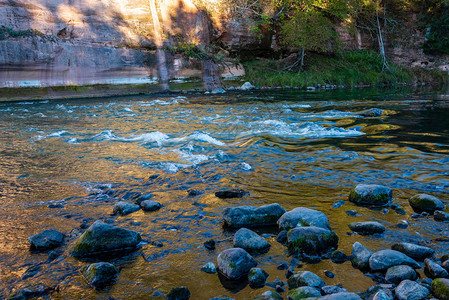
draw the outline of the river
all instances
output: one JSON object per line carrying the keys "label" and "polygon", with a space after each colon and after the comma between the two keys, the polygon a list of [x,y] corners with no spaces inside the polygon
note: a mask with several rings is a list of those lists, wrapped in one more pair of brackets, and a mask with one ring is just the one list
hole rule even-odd
{"label": "river", "polygon": [[[210,95],[194,94],[81,99],[77,100],[48,100],[0,103],[0,298],[5,297],[14,289],[37,283],[58,286],[51,299],[148,299],[156,290],[166,294],[175,286],[187,286],[195,299],[207,299],[222,295],[237,299],[249,299],[271,288],[252,289],[248,286],[230,287],[222,283],[217,275],[201,272],[200,268],[209,261],[216,263],[217,253],[232,246],[232,233],[222,229],[221,213],[224,207],[278,203],[288,210],[301,206],[317,209],[328,215],[332,228],[340,238],[339,249],[350,255],[353,242],[358,241],[374,250],[387,248],[397,241],[417,242],[434,248],[440,255],[448,248],[448,242],[435,240],[448,235],[446,224],[433,221],[432,217],[412,219],[408,198],[416,193],[428,193],[449,201],[449,95],[440,92],[367,90],[309,92],[294,90],[258,91],[241,94]],[[95,220],[103,220],[118,226],[140,232],[144,240],[161,241],[163,247],[145,243],[136,253],[110,259],[121,269],[115,285],[99,291],[88,286],[78,271],[85,263],[68,255],[67,250],[81,232],[80,223],[92,224]],[[329,284],[341,284],[350,291],[363,291],[375,283],[348,262],[340,265],[325,260],[315,264],[305,264],[296,270],[314,271]],[[350,189],[358,183],[384,184],[394,190],[394,202],[407,211],[406,215],[397,214],[394,209],[374,210],[358,207],[346,200]],[[110,216],[118,196],[127,197],[131,192],[152,193],[154,200],[164,204],[156,213],[139,211],[123,217]],[[66,234],[61,254],[51,262],[47,262],[48,253],[30,253],[27,238],[45,229],[56,229]],[[265,233],[272,247],[267,254],[256,256],[259,265],[270,274],[269,283],[278,278],[285,281],[285,271],[275,268],[281,263],[291,261],[284,246],[276,242],[276,231]],[[381,236],[349,235],[348,222],[377,220],[388,228]],[[218,199],[214,192],[238,187],[250,192],[245,198]],[[370,108],[383,109],[383,116],[365,117],[359,113]],[[37,264],[41,267],[35,276],[22,280],[22,275],[29,267]],[[210,238],[219,242],[215,251],[207,251],[202,244]],[[324,269],[336,273],[333,279],[323,276]],[[200,195],[188,197],[188,189],[202,191]],[[408,229],[398,229],[395,224],[409,222]],[[359,213],[354,217],[348,216],[345,211],[352,209]],[[346,203],[334,209],[333,204],[341,199]]]}

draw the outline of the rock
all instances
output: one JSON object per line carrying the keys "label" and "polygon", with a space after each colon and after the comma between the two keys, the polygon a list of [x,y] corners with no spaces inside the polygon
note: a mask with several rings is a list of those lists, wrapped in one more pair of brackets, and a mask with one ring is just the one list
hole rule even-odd
{"label": "rock", "polygon": [[246,228],[241,228],[235,233],[234,237],[233,244],[235,248],[242,248],[250,252],[258,252],[263,253],[268,252],[271,246],[266,240],[253,231]]}
{"label": "rock", "polygon": [[434,213],[434,220],[436,221],[440,221],[445,222],[449,221],[449,214],[444,212],[440,210],[435,210]]}
{"label": "rock", "polygon": [[342,200],[338,200],[340,201],[336,201],[332,206],[332,208],[338,208],[344,205],[346,202]]}
{"label": "rock", "polygon": [[332,250],[338,247],[338,239],[337,235],[333,232],[329,230],[319,227],[311,226],[309,227],[299,227],[292,229],[288,232],[287,239],[287,245],[289,249],[290,253],[295,254],[303,253],[308,254],[321,254]]}
{"label": "rock", "polygon": [[118,201],[120,202],[116,203],[113,209],[113,215],[119,215],[123,216],[137,211],[140,210],[140,206],[136,204],[130,202],[122,201]]}
{"label": "rock", "polygon": [[397,214],[402,215],[406,215],[407,213],[404,209],[400,208],[396,208],[395,211]]}
{"label": "rock", "polygon": [[291,267],[288,267],[286,272],[285,277],[288,279],[295,274],[294,273],[295,267],[293,266],[289,266]]}
{"label": "rock", "polygon": [[392,201],[392,190],[389,188],[381,185],[367,184],[359,184],[350,192],[349,197],[349,201],[350,201],[358,205],[371,206],[383,206],[387,204]]}
{"label": "rock", "polygon": [[441,265],[445,270],[449,272],[449,260],[444,260],[446,261],[443,261]]}
{"label": "rock", "polygon": [[232,189],[234,190],[219,191],[215,192],[215,196],[221,199],[236,198],[241,198],[250,193],[247,193],[249,192],[239,189]]}
{"label": "rock", "polygon": [[394,226],[401,229],[405,229],[409,227],[408,223],[405,221],[398,223]]}
{"label": "rock", "polygon": [[299,207],[283,214],[277,222],[280,228],[286,230],[301,226],[314,226],[319,227],[330,230],[329,220],[325,214],[319,211],[311,209],[304,207]]}
{"label": "rock", "polygon": [[205,192],[198,190],[189,189],[188,192],[188,196],[191,197],[197,196],[202,194]]}
{"label": "rock", "polygon": [[353,243],[352,252],[351,262],[354,267],[361,270],[365,270],[369,268],[369,260],[373,253],[372,251],[364,246],[360,243],[358,242]]}
{"label": "rock", "polygon": [[418,278],[416,271],[411,267],[407,265],[399,265],[388,268],[388,269],[386,273],[385,280],[392,283],[397,284],[406,279],[414,281]]}
{"label": "rock", "polygon": [[209,239],[211,240],[208,240],[202,244],[206,247],[205,248],[212,251],[213,250],[215,250],[216,246],[216,244],[214,240],[213,239]]}
{"label": "rock", "polygon": [[401,252],[414,259],[419,261],[423,261],[426,258],[431,257],[433,256],[435,252],[433,249],[426,247],[410,243],[396,243],[398,244],[394,244],[391,248],[394,250]]}
{"label": "rock", "polygon": [[298,272],[288,279],[287,284],[288,282],[289,289],[294,289],[303,286],[308,286],[320,289],[325,286],[324,282],[320,277],[313,273],[309,271],[298,271]]}
{"label": "rock", "polygon": [[394,298],[391,292],[392,291],[386,290],[378,290],[373,296],[371,300],[394,300]]}
{"label": "rock", "polygon": [[425,265],[425,270],[426,274],[428,274],[430,278],[445,278],[449,276],[448,272],[441,266],[428,258],[427,257],[424,261]]}
{"label": "rock", "polygon": [[18,290],[14,292],[8,296],[8,300],[22,300],[42,297],[47,295],[55,290],[54,288],[47,286],[43,284],[38,284],[36,285],[28,286],[22,289]]}
{"label": "rock", "polygon": [[282,263],[278,265],[277,268],[279,270],[285,270],[289,268],[289,265],[286,263]]}
{"label": "rock", "polygon": [[348,224],[348,227],[353,231],[359,233],[363,235],[380,234],[384,232],[386,230],[385,226],[378,222],[369,221],[367,222],[355,222]]}
{"label": "rock", "polygon": [[256,267],[257,263],[252,256],[247,253],[244,249],[238,248],[230,248],[223,251],[218,255],[217,260],[218,271],[228,279],[235,280],[247,274],[251,268]]}
{"label": "rock", "polygon": [[269,276],[269,274],[263,270],[259,268],[252,268],[249,270],[248,277],[248,281],[250,286],[255,288],[264,286],[266,282],[266,280]]}
{"label": "rock", "polygon": [[443,278],[438,278],[433,280],[431,284],[431,288],[432,294],[436,297],[441,300],[449,300],[449,279]]}
{"label": "rock", "polygon": [[208,262],[208,263],[204,265],[201,269],[201,271],[211,274],[213,274],[217,272],[215,264],[211,262]]}
{"label": "rock", "polygon": [[326,295],[334,294],[336,293],[347,292],[347,290],[338,286],[325,286],[321,288],[321,291]]}
{"label": "rock", "polygon": [[400,300],[418,300],[426,298],[430,293],[430,291],[426,288],[422,286],[418,283],[414,281],[408,280],[403,280],[395,289],[395,293],[396,297]]}
{"label": "rock", "polygon": [[239,88],[242,90],[248,90],[255,89],[255,85],[254,87],[250,82],[246,82]]}
{"label": "rock", "polygon": [[376,108],[373,108],[360,112],[360,116],[361,115],[365,117],[378,117],[382,115],[383,114],[383,110]]}
{"label": "rock", "polygon": [[380,271],[385,270],[393,266],[400,265],[408,265],[414,268],[420,268],[420,265],[414,260],[403,253],[398,251],[392,250],[386,249],[388,250],[383,250],[376,252],[370,257],[369,262],[370,269],[373,271]]}
{"label": "rock", "polygon": [[150,200],[145,200],[140,203],[140,208],[141,206],[142,210],[149,212],[150,211],[154,211],[158,210],[163,206],[158,202]]}
{"label": "rock", "polygon": [[336,250],[332,252],[330,257],[332,262],[336,263],[338,264],[343,263],[349,260],[350,258],[341,251],[340,250]]}
{"label": "rock", "polygon": [[137,246],[141,241],[141,237],[139,233],[134,231],[129,230],[106,224],[100,221],[96,221],[81,235],[70,250],[70,254],[75,257],[92,256],[104,255],[105,253],[135,250]]}
{"label": "rock", "polygon": [[276,292],[272,291],[267,291],[262,294],[254,298],[254,300],[283,300],[282,296]]}
{"label": "rock", "polygon": [[154,197],[154,195],[150,193],[148,193],[143,195],[138,198],[137,197],[136,204],[140,205],[143,201],[149,200]]}
{"label": "rock", "polygon": [[55,248],[59,246],[63,243],[64,238],[63,234],[56,230],[50,229],[52,230],[45,230],[42,232],[27,238],[31,245],[30,249],[34,251],[42,251],[49,250]]}
{"label": "rock", "polygon": [[414,210],[418,212],[427,212],[432,213],[436,210],[444,210],[445,206],[443,202],[439,199],[438,198],[431,195],[425,194],[419,194],[414,196],[409,199],[409,203]]}
{"label": "rock", "polygon": [[339,292],[341,293],[337,293],[324,296],[319,298],[321,300],[362,300],[358,295],[354,293],[344,292]]}
{"label": "rock", "polygon": [[272,204],[259,207],[247,206],[234,207],[225,209],[223,217],[225,225],[236,228],[245,227],[268,226],[276,225],[276,223],[281,216],[285,213],[285,209],[282,208],[279,204],[275,203],[276,204]]}
{"label": "rock", "polygon": [[105,262],[98,262],[100,263],[95,263],[88,265],[83,266],[80,271],[87,282],[96,288],[100,288],[112,284],[115,280],[119,273],[119,270],[112,264]]}
{"label": "rock", "polygon": [[284,230],[280,231],[276,238],[276,241],[282,244],[286,244],[287,240],[287,230]]}
{"label": "rock", "polygon": [[177,288],[173,288],[167,295],[166,298],[169,300],[185,300],[189,299],[191,295],[190,292],[187,287],[175,287]]}
{"label": "rock", "polygon": [[332,272],[327,270],[324,270],[325,277],[326,276],[329,278],[334,278],[335,276],[336,275]]}
{"label": "rock", "polygon": [[315,288],[308,286],[303,286],[294,289],[290,289],[288,293],[287,292],[288,299],[294,300],[307,298],[316,297],[320,297],[321,295],[320,291]]}
{"label": "rock", "polygon": [[41,270],[41,267],[38,265],[34,265],[30,267],[22,274],[21,280],[24,280],[28,278],[33,277]]}

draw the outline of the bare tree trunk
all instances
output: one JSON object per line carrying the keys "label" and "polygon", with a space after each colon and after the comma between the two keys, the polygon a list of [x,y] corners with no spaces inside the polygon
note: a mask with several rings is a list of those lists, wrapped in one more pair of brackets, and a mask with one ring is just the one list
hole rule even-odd
{"label": "bare tree trunk", "polygon": [[158,70],[161,86],[163,90],[169,90],[168,79],[168,72],[167,68],[165,52],[162,48],[163,45],[161,33],[162,31],[155,3],[155,0],[149,0],[150,7],[153,23],[155,43],[157,48],[156,52],[156,56],[158,64]]}

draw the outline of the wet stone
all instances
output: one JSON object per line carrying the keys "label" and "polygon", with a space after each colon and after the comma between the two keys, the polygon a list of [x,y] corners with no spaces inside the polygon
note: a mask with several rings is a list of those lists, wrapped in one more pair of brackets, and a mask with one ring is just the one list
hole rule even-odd
{"label": "wet stone", "polygon": [[33,277],[41,270],[41,267],[39,265],[35,265],[30,267],[22,274],[21,280],[24,280],[28,278]]}
{"label": "wet stone", "polygon": [[324,282],[320,277],[313,273],[309,271],[299,271],[287,280],[290,289],[298,288],[299,287],[304,286],[308,286],[313,287],[319,289],[325,286]]}
{"label": "wet stone", "polygon": [[269,226],[275,225],[279,218],[285,213],[285,209],[283,209],[279,204],[275,203],[273,204],[265,205],[260,207],[248,206],[233,207],[229,208],[225,208],[223,212],[223,219],[226,226],[237,228],[246,227]]}
{"label": "wet stone", "polygon": [[257,263],[252,256],[247,253],[244,249],[240,248],[230,248],[223,251],[218,255],[217,259],[217,263],[218,271],[228,279],[235,280],[247,274],[251,268],[256,267]]}
{"label": "wet stone", "polygon": [[187,300],[189,299],[191,295],[190,292],[187,287],[175,287],[177,288],[173,288],[167,295],[166,298],[169,300]]}
{"label": "wet stone", "polygon": [[382,250],[374,253],[369,259],[369,266],[372,271],[380,271],[385,270],[393,266],[400,265],[408,265],[414,268],[420,268],[420,265],[414,260],[403,253],[398,251],[392,250],[386,249],[388,250]]}
{"label": "wet stone", "polygon": [[321,300],[361,300],[361,299],[358,295],[354,293],[344,292],[339,292],[341,293],[336,293],[324,296],[319,298]]}
{"label": "wet stone", "polygon": [[32,236],[28,238],[28,240],[31,244],[30,249],[34,251],[44,251],[49,250],[55,248],[59,246],[63,243],[64,238],[63,234],[56,230],[50,229],[52,230],[46,230],[42,232]]}
{"label": "wet stone", "polygon": [[448,272],[441,266],[435,262],[427,258],[424,260],[425,266],[425,273],[431,278],[445,278],[449,276]]}
{"label": "wet stone", "polygon": [[202,194],[205,192],[197,190],[190,189],[186,192],[188,192],[188,196],[190,197],[194,197]]}
{"label": "wet stone", "polygon": [[289,266],[287,270],[285,276],[287,279],[294,275],[294,274],[295,269],[294,266]]}
{"label": "wet stone", "polygon": [[324,270],[324,275],[328,277],[329,278],[334,278],[335,276],[335,274],[330,271],[326,270]]}
{"label": "wet stone", "polygon": [[414,244],[410,243],[396,243],[398,244],[394,244],[391,248],[394,250],[399,251],[414,259],[419,261],[423,261],[426,258],[431,257],[434,255],[435,251],[432,249],[427,247]]}
{"label": "wet stone", "polygon": [[280,232],[279,233],[276,238],[276,241],[282,244],[286,244],[287,240],[287,230],[283,230]]}
{"label": "wet stone", "polygon": [[426,194],[419,194],[414,196],[413,196],[409,199],[409,203],[410,205],[415,211],[420,212],[432,212],[432,213],[436,210],[442,210],[446,209],[444,204],[441,200],[434,196]]}
{"label": "wet stone", "polygon": [[216,246],[216,242],[212,239],[211,239],[207,241],[203,244],[205,248],[212,251],[213,250],[215,250]]}
{"label": "wet stone", "polygon": [[293,229],[288,232],[288,240],[287,242],[290,253],[295,254],[321,254],[332,250],[338,247],[338,238],[335,233],[323,228],[311,226],[309,227],[298,227]]}
{"label": "wet stone", "polygon": [[96,288],[100,288],[109,285],[113,284],[115,280],[119,273],[119,270],[112,264],[105,262],[98,262],[100,263],[95,263],[88,265],[82,267],[80,271],[87,282]]}
{"label": "wet stone", "polygon": [[369,222],[355,222],[348,224],[348,227],[353,231],[363,235],[381,234],[382,233],[386,230],[385,226],[377,222],[367,221]]}
{"label": "wet stone", "polygon": [[232,189],[234,190],[219,191],[215,192],[215,196],[221,199],[236,198],[241,198],[249,194],[247,191],[239,189]]}
{"label": "wet stone", "polygon": [[387,204],[392,201],[392,190],[389,188],[381,185],[367,184],[359,184],[350,192],[349,197],[349,201],[354,203],[358,205],[369,206],[383,206]]}
{"label": "wet stone", "polygon": [[139,210],[140,210],[140,206],[136,204],[124,201],[118,201],[120,202],[116,203],[113,209],[113,215],[120,215],[122,216],[130,214]]}
{"label": "wet stone", "polygon": [[336,250],[332,252],[330,257],[332,262],[336,263],[338,264],[343,263],[351,259],[350,258],[340,250]]}
{"label": "wet stone", "polygon": [[201,269],[201,271],[211,274],[213,274],[217,272],[215,264],[211,262],[208,262],[208,263],[204,265]]}
{"label": "wet stone", "polygon": [[140,203],[140,207],[143,208],[141,209],[147,212],[159,210],[162,206],[159,202],[154,201],[150,200],[145,200]]}
{"label": "wet stone", "polygon": [[346,202],[342,200],[340,200],[336,202],[332,205],[332,208],[338,208],[344,205]]}
{"label": "wet stone", "polygon": [[358,269],[364,270],[369,268],[369,260],[373,253],[372,251],[358,242],[353,243],[352,252],[351,262],[354,267]]}
{"label": "wet stone", "polygon": [[288,230],[296,227],[305,226],[313,226],[322,228],[330,230],[329,220],[325,214],[319,211],[311,209],[304,207],[299,207],[283,214],[280,218],[277,223],[281,229]]}
{"label": "wet stone", "polygon": [[334,294],[336,293],[347,292],[347,290],[341,287],[337,286],[325,286],[321,288],[321,291],[326,295]]}
{"label": "wet stone", "polygon": [[382,116],[383,112],[384,111],[378,108],[373,108],[360,112],[360,116],[361,115],[365,117],[377,117]]}
{"label": "wet stone", "polygon": [[279,270],[285,270],[289,268],[289,265],[286,263],[282,263],[278,265],[277,268]]}
{"label": "wet stone", "polygon": [[449,221],[449,214],[444,212],[445,211],[437,210],[434,213],[434,220],[437,221],[445,222]]}
{"label": "wet stone", "polygon": [[269,276],[269,274],[262,269],[258,268],[252,268],[249,270],[248,277],[248,281],[250,286],[254,288],[261,287],[265,285],[266,281]]}
{"label": "wet stone", "polygon": [[373,295],[372,300],[394,300],[394,298],[391,292],[392,291],[386,290],[379,290]]}
{"label": "wet stone", "polygon": [[389,268],[386,273],[385,279],[388,283],[389,282],[397,284],[404,280],[408,279],[409,280],[416,280],[417,278],[417,274],[415,270],[409,266],[405,265],[397,265],[399,266],[394,266]]}
{"label": "wet stone", "polygon": [[398,209],[395,209],[395,212],[400,215],[406,215],[407,213],[404,209],[400,208],[396,208]]}
{"label": "wet stone", "polygon": [[357,212],[353,210],[346,210],[345,213],[349,216],[357,216]]}
{"label": "wet stone", "polygon": [[397,224],[394,226],[401,229],[405,229],[409,227],[408,223],[406,222],[401,222]]}
{"label": "wet stone", "polygon": [[438,278],[433,280],[431,284],[431,288],[432,294],[436,297],[441,300],[449,300],[449,279],[443,278]]}
{"label": "wet stone", "polygon": [[272,291],[267,291],[256,297],[255,296],[254,300],[281,300],[283,299],[281,295],[279,293]]}
{"label": "wet stone", "polygon": [[290,289],[287,295],[289,299],[295,300],[300,299],[316,297],[320,297],[321,296],[321,292],[317,289],[309,286],[304,286],[293,289]]}
{"label": "wet stone", "polygon": [[35,285],[32,285],[16,291],[11,294],[8,296],[8,300],[22,300],[41,297],[45,296],[49,294],[55,290],[54,288],[47,286],[43,284],[39,284]]}
{"label": "wet stone", "polygon": [[246,228],[241,228],[235,233],[234,237],[233,244],[235,248],[242,248],[250,252],[254,252],[265,253],[270,249],[271,245],[263,238],[256,233]]}
{"label": "wet stone", "polygon": [[408,280],[403,280],[395,289],[395,294],[396,296],[399,300],[422,299],[426,298],[430,293],[430,291],[429,290],[418,283],[414,281]]}

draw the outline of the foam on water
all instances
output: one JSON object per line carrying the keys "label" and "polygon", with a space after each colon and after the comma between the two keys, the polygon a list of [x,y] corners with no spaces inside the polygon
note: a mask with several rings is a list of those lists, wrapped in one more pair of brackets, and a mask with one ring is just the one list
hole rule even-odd
{"label": "foam on water", "polygon": [[34,142],[43,140],[49,138],[56,138],[61,137],[69,134],[68,133],[68,132],[64,130],[60,130],[60,131],[55,132],[44,135],[38,135],[32,138],[31,141]]}

